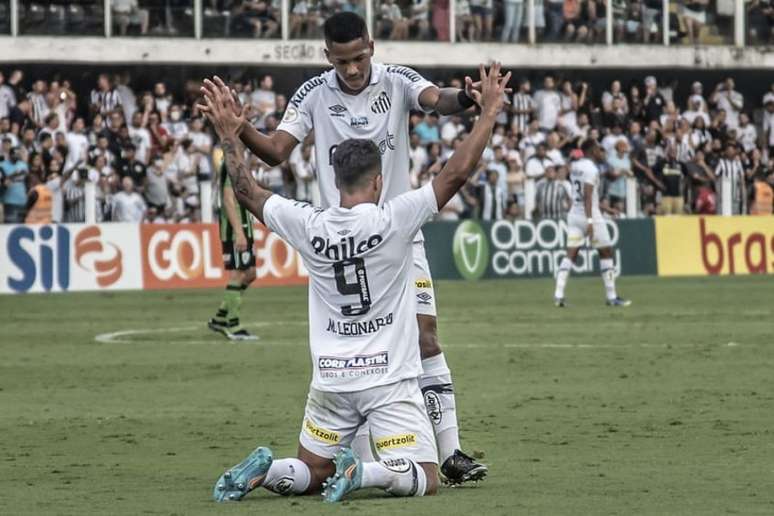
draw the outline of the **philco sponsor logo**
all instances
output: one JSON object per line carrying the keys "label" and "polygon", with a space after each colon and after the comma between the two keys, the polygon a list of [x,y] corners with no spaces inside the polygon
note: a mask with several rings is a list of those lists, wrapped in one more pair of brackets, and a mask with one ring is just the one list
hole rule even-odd
{"label": "philco sponsor logo", "polygon": [[[553,274],[566,254],[568,233],[566,221],[546,220],[535,222],[518,220],[513,222],[505,221],[498,221],[493,224],[490,231],[490,241],[494,251],[491,262],[493,272],[499,276]],[[577,260],[573,266],[573,273],[592,272],[594,268],[594,260],[598,253],[592,249],[584,248],[579,251]],[[613,248],[619,242],[619,229],[613,221],[606,220]],[[616,250],[616,274],[620,272],[621,257],[620,250]]]}
{"label": "philco sponsor logo", "polygon": [[313,237],[310,242],[315,254],[322,255],[331,260],[337,261],[356,256],[376,247],[383,241],[383,237],[378,234],[370,235],[366,240],[357,241],[352,237],[341,238],[339,242],[331,242],[330,239],[324,239],[318,236]]}
{"label": "philco sponsor logo", "polygon": [[389,361],[388,358],[388,352],[383,352],[372,355],[358,356],[348,358],[328,357],[318,357],[318,368],[321,370],[333,370],[354,369],[387,366]]}
{"label": "philco sponsor logo", "polygon": [[304,419],[304,430],[316,440],[331,444],[335,444],[339,443],[340,439],[339,433],[319,427],[312,423],[309,419]]}
{"label": "philco sponsor logo", "polygon": [[418,442],[415,434],[403,434],[401,435],[391,436],[375,440],[376,451],[380,451],[386,449],[413,446]]}
{"label": "philco sponsor logo", "polygon": [[460,274],[464,279],[473,280],[481,278],[485,272],[488,264],[489,256],[489,244],[485,233],[479,224],[470,220],[461,223],[457,228],[454,235],[452,245],[453,258],[457,269]]}

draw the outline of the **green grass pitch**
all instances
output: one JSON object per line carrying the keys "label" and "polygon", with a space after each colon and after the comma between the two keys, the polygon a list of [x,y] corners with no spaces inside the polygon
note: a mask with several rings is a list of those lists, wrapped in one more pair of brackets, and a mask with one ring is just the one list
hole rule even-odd
{"label": "green grass pitch", "polygon": [[267,288],[248,291],[242,317],[262,339],[257,343],[228,344],[203,326],[219,301],[219,290],[0,296],[0,515],[141,515],[422,514],[431,515],[604,514],[774,514],[774,283],[767,277],[684,279],[647,278],[621,278],[619,289],[635,302],[628,310],[604,307],[600,278],[571,279],[568,288],[569,309],[553,308],[551,280],[438,282],[440,335],[454,376],[463,444],[468,451],[484,452],[491,476],[476,487],[443,489],[438,497],[396,500],[377,491],[364,492],[340,506],[324,506],[317,497],[282,498],[259,489],[240,504],[218,505],[210,501],[211,487],[221,472],[259,444],[271,446],[278,457],[295,453],[309,375],[305,288]]}

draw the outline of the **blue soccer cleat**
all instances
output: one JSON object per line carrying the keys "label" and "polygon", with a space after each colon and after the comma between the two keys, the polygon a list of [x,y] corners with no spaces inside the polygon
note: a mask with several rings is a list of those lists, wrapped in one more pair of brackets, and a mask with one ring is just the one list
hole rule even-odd
{"label": "blue soccer cleat", "polygon": [[360,459],[352,449],[344,448],[338,452],[334,460],[336,467],[336,471],[334,475],[326,480],[323,485],[323,495],[325,502],[337,502],[342,500],[345,495],[360,488],[362,480],[362,463]]}
{"label": "blue soccer cleat", "polygon": [[617,297],[613,299],[608,299],[606,302],[607,306],[614,306],[627,307],[631,305],[631,301],[618,297]]}
{"label": "blue soccer cleat", "polygon": [[245,460],[229,469],[219,478],[213,490],[213,497],[216,502],[239,501],[248,493],[261,485],[273,461],[272,453],[269,448],[259,447],[250,454]]}

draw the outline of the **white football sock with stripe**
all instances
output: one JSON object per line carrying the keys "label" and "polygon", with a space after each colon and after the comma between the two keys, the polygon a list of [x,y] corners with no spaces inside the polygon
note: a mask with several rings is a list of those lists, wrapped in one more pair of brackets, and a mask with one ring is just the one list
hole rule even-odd
{"label": "white football sock with stripe", "polygon": [[375,487],[380,488],[396,496],[424,496],[427,485],[427,477],[422,467],[413,460],[402,458],[395,458],[377,462],[362,462],[363,470],[361,488]]}
{"label": "white football sock with stripe", "polygon": [[283,459],[274,460],[263,481],[262,486],[271,491],[281,495],[303,494],[309,487],[311,480],[311,473],[307,465],[297,458],[287,458]]}
{"label": "white football sock with stripe", "polygon": [[454,454],[455,450],[460,449],[459,434],[456,412],[456,404],[450,370],[447,365],[444,354],[443,353],[422,360],[423,373],[420,377],[420,386],[423,392],[426,409],[435,432],[441,465],[449,457]]}
{"label": "white football sock with stripe", "polygon": [[370,431],[368,423],[364,422],[357,430],[356,434],[351,443],[351,448],[363,462],[373,462],[377,460],[373,453],[371,445]]}
{"label": "white football sock with stripe", "polygon": [[564,257],[558,269],[556,277],[556,281],[555,298],[564,298],[564,294],[566,285],[570,274],[572,265],[572,261],[568,257]]}
{"label": "white football sock with stripe", "polygon": [[601,259],[600,262],[601,275],[604,283],[607,299],[612,300],[617,298],[617,295],[615,283],[615,271],[613,259]]}

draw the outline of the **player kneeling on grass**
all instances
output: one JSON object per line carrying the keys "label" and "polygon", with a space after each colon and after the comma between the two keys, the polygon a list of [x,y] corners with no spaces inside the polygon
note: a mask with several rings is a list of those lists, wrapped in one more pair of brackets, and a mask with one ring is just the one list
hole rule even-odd
{"label": "player kneeling on grass", "polygon": [[[300,435],[298,458],[273,459],[270,449],[259,447],[240,463],[226,471],[216,483],[213,494],[216,501],[240,500],[250,491],[260,486],[282,494],[316,493],[322,489],[325,501],[336,502],[355,489],[377,487],[399,496],[434,495],[438,486],[438,462],[431,423],[426,413],[418,379],[422,371],[417,341],[418,331],[412,269],[412,243],[417,232],[460,189],[479,160],[490,137],[510,74],[499,80],[500,65],[493,65],[488,73],[481,67],[481,91],[474,94],[483,112],[466,139],[431,183],[378,205],[382,188],[381,154],[374,141],[357,139],[342,141],[333,156],[335,178],[340,194],[340,205],[324,210],[282,198],[258,186],[247,169],[239,133],[245,118],[226,87],[209,88],[204,109],[219,136],[237,201],[300,253],[309,272],[309,321],[313,376]],[[365,463],[348,447],[361,423],[367,422],[382,461]]]}
{"label": "player kneeling on grass", "polygon": [[556,277],[556,286],[554,299],[556,307],[565,307],[564,293],[572,265],[577,257],[587,235],[592,246],[598,250],[600,261],[600,267],[606,293],[607,306],[629,306],[632,302],[618,297],[615,284],[615,275],[612,244],[608,229],[599,207],[599,193],[600,173],[597,164],[604,159],[604,150],[594,139],[587,139],[581,146],[584,156],[572,164],[570,175],[572,190],[572,206],[567,218],[568,234],[568,244],[567,255],[561,262]]}

